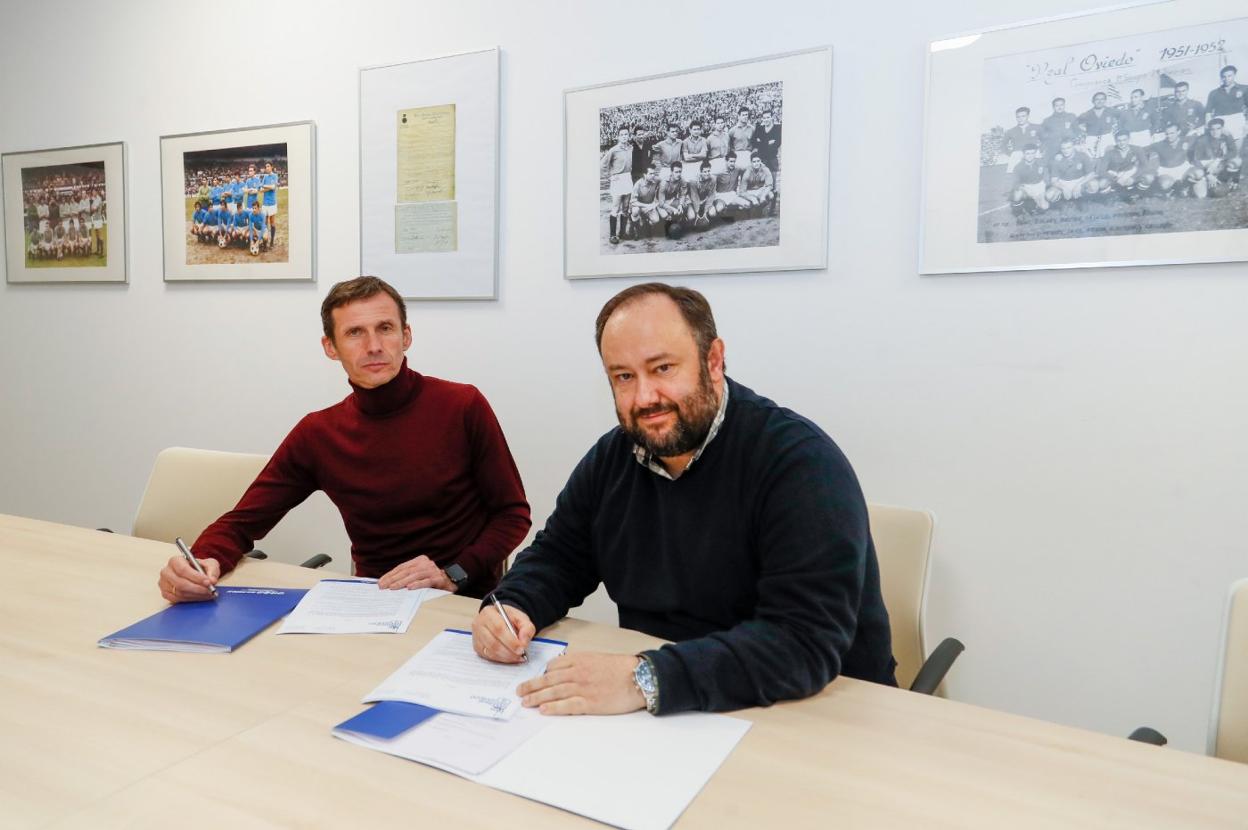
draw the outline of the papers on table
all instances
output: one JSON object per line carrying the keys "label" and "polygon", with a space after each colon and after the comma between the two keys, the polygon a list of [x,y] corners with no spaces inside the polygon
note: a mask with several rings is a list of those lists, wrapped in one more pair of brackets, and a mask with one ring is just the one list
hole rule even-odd
{"label": "papers on table", "polygon": [[313,587],[286,619],[278,634],[314,633],[325,634],[390,633],[405,633],[422,601],[448,593],[437,589],[399,590],[384,590],[379,588],[375,580],[354,579],[350,580],[323,580]]}
{"label": "papers on table", "polygon": [[155,650],[206,653],[230,652],[288,613],[306,593],[306,589],[282,589],[255,587],[217,586],[218,596],[215,600],[175,604],[139,622],[98,640],[98,645],[107,648],[133,650]]}
{"label": "papers on table", "polygon": [[662,830],[675,822],[749,729],[749,721],[701,712],[656,718],[642,711],[620,716],[547,716],[521,706],[513,691],[519,683],[542,672],[549,661],[566,650],[564,642],[534,639],[529,648],[529,663],[511,666],[490,663],[474,655],[469,632],[448,628],[364,699],[381,703],[334,728],[333,735],[351,743],[436,767],[476,782],[624,828]]}
{"label": "papers on table", "polygon": [[536,638],[529,643],[527,663],[510,665],[493,663],[478,657],[473,649],[471,635],[467,630],[447,629],[436,636],[420,651],[364,698],[364,702],[389,700],[421,704],[441,711],[504,720],[510,719],[522,706],[515,690],[518,685],[543,673],[548,662],[566,651],[566,642]]}
{"label": "papers on table", "polygon": [[616,716],[540,716],[547,726],[482,775],[466,776],[470,780],[629,830],[664,830],[675,822],[751,727],[748,721],[720,715],[693,713],[656,717],[642,711]]}
{"label": "papers on table", "polygon": [[[485,772],[532,737],[545,726],[548,720],[532,709],[521,709],[511,720],[506,720],[441,713],[415,704],[384,702],[334,728],[334,734],[349,742],[463,775],[477,775]],[[389,734],[407,719],[416,719],[416,724],[396,734]],[[394,707],[404,707],[425,711],[396,712]],[[391,707],[388,711],[377,713],[381,707]]]}
{"label": "papers on table", "polygon": [[[617,716],[543,716],[532,709],[523,709],[509,721],[441,714],[429,716],[426,708],[401,703],[381,704],[335,728],[333,734],[354,744],[430,765],[482,784],[630,830],[662,830],[673,825],[750,728],[750,722],[726,716],[696,713],[657,717],[641,712]],[[393,732],[406,721],[416,724],[404,732]]]}

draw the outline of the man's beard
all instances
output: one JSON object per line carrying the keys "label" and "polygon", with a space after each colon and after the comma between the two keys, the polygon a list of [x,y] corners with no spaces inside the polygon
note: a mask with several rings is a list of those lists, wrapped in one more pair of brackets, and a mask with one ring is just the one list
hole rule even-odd
{"label": "man's beard", "polygon": [[[644,409],[633,409],[627,421],[617,409],[617,414],[622,428],[634,442],[652,455],[664,458],[679,456],[694,450],[703,443],[718,412],[719,403],[707,369],[704,363],[701,367],[698,388],[677,403],[664,403]],[[638,425],[638,418],[664,411],[673,411],[676,416],[676,423],[661,438],[652,436]]]}

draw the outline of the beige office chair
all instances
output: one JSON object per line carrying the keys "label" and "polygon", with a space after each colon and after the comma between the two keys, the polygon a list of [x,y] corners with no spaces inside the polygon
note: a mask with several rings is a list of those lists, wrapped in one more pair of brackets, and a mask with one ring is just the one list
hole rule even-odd
{"label": "beige office chair", "polygon": [[[177,536],[191,544],[208,525],[235,506],[247,488],[267,463],[269,456],[176,447],[170,447],[158,454],[136,516],[133,529],[133,536],[172,543]],[[319,567],[333,560],[324,554],[319,554],[301,564],[305,567]],[[248,554],[251,558],[266,558],[262,552],[254,551]]]}
{"label": "beige office chair", "polygon": [[177,447],[172,447],[161,451],[157,456],[134,522],[133,536],[172,543],[177,536],[189,543],[193,542],[207,526],[236,505],[244,492],[269,460],[268,456]]}
{"label": "beige office chair", "polygon": [[1208,739],[1208,753],[1219,758],[1248,763],[1248,577],[1232,584],[1227,604],[1222,640]]}
{"label": "beige office chair", "polygon": [[871,531],[880,567],[883,599],[889,614],[894,656],[898,663],[896,674],[899,686],[929,694],[935,692],[957,656],[965,648],[957,639],[947,638],[928,656],[924,647],[923,623],[929,558],[934,526],[933,515],[926,511],[873,504],[868,504]]}

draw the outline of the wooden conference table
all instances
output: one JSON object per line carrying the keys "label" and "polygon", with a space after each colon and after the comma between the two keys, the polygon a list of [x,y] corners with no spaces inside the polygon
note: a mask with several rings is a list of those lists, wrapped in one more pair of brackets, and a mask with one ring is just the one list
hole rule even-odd
{"label": "wooden conference table", "polygon": [[[407,635],[276,636],[272,628],[229,656],[98,649],[97,639],[162,608],[155,574],[174,549],[169,545],[15,517],[0,518],[0,827],[222,827],[381,828],[410,826],[508,828],[594,826],[583,818],[330,737],[330,727],[362,710],[360,698],[443,627],[467,625],[476,602],[450,595],[422,606]],[[843,678],[812,699],[737,713],[755,724],[678,822],[678,827],[1121,828],[1248,827],[1248,765],[1241,765]],[[640,633],[568,619],[553,630],[574,649],[636,651],[658,642]],[[236,584],[305,588],[322,574],[288,565],[249,561],[226,581]]]}

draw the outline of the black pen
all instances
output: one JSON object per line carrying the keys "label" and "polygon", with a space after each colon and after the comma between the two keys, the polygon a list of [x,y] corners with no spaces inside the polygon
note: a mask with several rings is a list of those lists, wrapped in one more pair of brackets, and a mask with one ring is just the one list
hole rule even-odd
{"label": "black pen", "polygon": [[[182,555],[191,565],[197,572],[206,577],[207,575],[202,566],[192,554],[190,548],[186,545],[181,537],[176,537],[174,543]],[[218,596],[215,586],[209,586],[214,597]]]}

